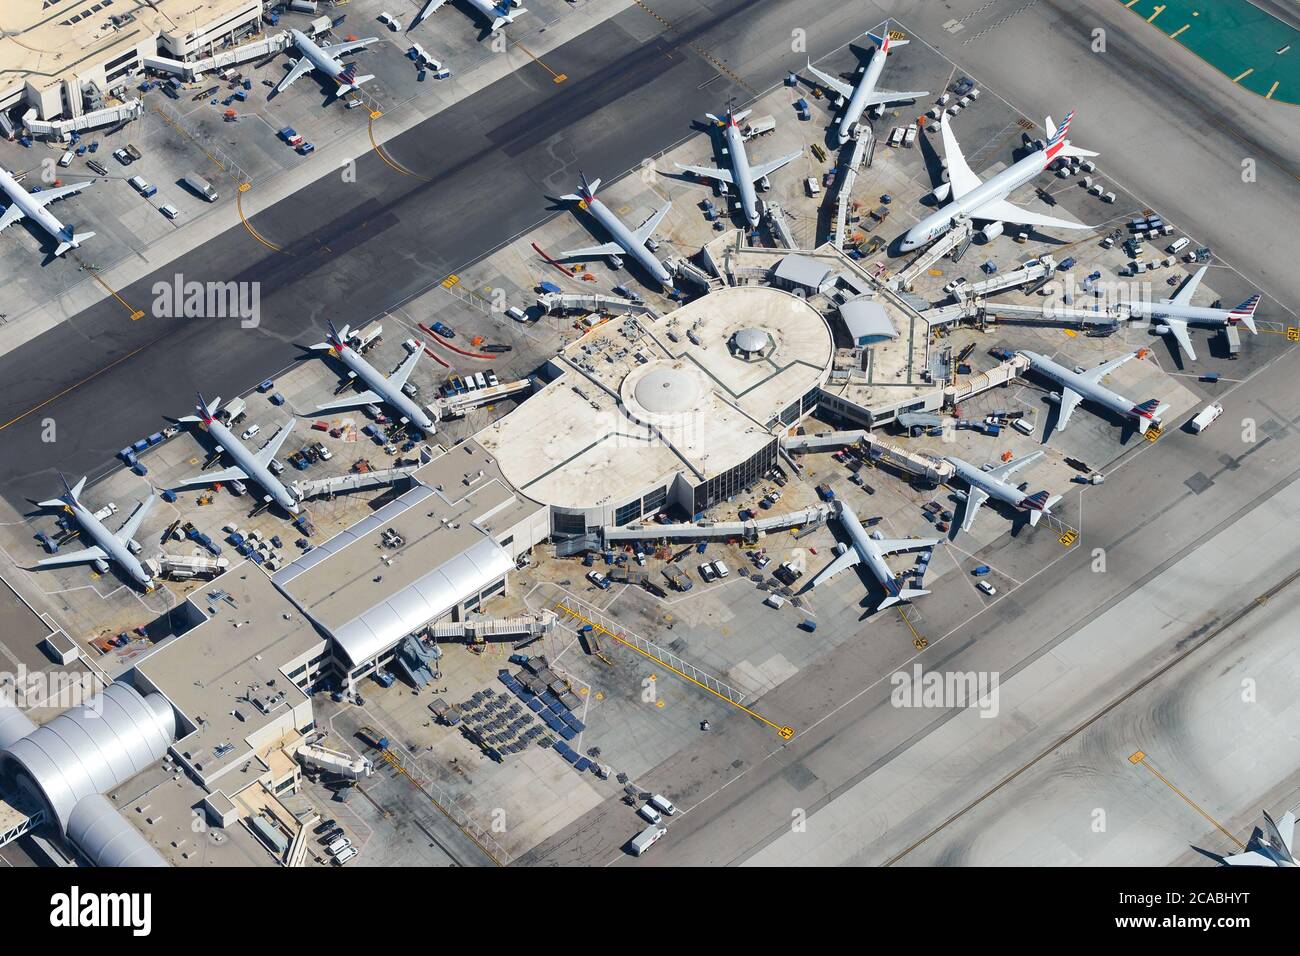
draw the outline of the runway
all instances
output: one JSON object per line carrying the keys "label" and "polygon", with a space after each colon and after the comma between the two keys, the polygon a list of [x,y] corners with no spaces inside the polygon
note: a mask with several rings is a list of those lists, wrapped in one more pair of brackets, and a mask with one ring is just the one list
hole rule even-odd
{"label": "runway", "polygon": [[[776,0],[656,0],[648,8],[632,7],[546,55],[569,78],[562,84],[538,82],[536,74],[519,72],[483,89],[385,144],[385,154],[420,177],[404,175],[371,151],[357,161],[355,178],[332,171],[250,221],[256,233],[283,253],[256,240],[237,219],[227,232],[118,293],[133,308],[150,312],[156,281],[260,282],[261,321],[257,329],[241,329],[238,320],[145,318],[131,323],[122,304],[109,298],[0,358],[0,490],[18,507],[48,491],[55,467],[78,475],[107,469],[115,452],[191,406],[196,385],[209,394],[235,395],[300,358],[299,344],[316,341],[327,318],[359,324],[431,286],[558,212],[548,198],[573,190],[579,169],[609,181],[692,133],[691,122],[721,102],[772,86],[803,57],[790,51],[790,31],[808,25],[810,50],[830,51],[884,17],[871,3],[848,10],[829,0],[792,5]],[[41,441],[50,420],[57,425],[57,442]]]}

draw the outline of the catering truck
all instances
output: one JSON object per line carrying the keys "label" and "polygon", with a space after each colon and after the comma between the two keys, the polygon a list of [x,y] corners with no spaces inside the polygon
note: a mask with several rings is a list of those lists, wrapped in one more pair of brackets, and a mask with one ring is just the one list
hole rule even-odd
{"label": "catering truck", "polygon": [[1192,433],[1198,434],[1207,428],[1223,414],[1223,407],[1219,402],[1213,402],[1196,415],[1189,423],[1189,428]]}
{"label": "catering truck", "polygon": [[184,176],[183,180],[184,184],[197,194],[209,202],[215,202],[218,197],[218,191],[207,180],[194,173],[189,173]]}

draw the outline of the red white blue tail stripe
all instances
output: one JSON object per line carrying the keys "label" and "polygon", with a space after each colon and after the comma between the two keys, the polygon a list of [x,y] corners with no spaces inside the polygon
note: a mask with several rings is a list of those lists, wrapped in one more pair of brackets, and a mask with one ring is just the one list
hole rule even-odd
{"label": "red white blue tail stripe", "polygon": [[1029,510],[1044,511],[1046,507],[1049,497],[1049,493],[1045,490],[1025,497],[1021,502],[1021,507]]}
{"label": "red white blue tail stripe", "polygon": [[1261,297],[1260,293],[1256,293],[1229,312],[1229,321],[1235,324],[1245,318],[1253,315]]}
{"label": "red white blue tail stripe", "polygon": [[1069,128],[1075,114],[1072,109],[1064,118],[1061,124],[1047,141],[1045,148],[1046,158],[1050,161],[1064,147]]}
{"label": "red white blue tail stripe", "polygon": [[1155,415],[1159,407],[1159,399],[1151,399],[1135,406],[1131,409],[1131,413],[1145,419],[1154,420]]}

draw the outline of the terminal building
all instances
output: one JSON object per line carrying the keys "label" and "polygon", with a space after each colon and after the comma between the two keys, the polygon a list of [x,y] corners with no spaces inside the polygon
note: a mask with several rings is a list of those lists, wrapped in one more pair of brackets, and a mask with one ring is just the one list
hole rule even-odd
{"label": "terminal building", "polygon": [[5,0],[0,11],[0,113],[34,111],[39,120],[72,119],[102,107],[146,68],[153,57],[184,61],[207,56],[252,34],[258,27],[263,0]]}
{"label": "terminal building", "polygon": [[549,382],[520,407],[476,435],[478,443],[496,458],[505,481],[548,509],[552,537],[571,539],[610,525],[624,525],[672,506],[693,517],[754,483],[777,464],[780,438],[815,408],[834,356],[831,331],[822,315],[801,296],[766,286],[721,288],[653,323],[631,316],[612,319],[569,346],[548,364]]}

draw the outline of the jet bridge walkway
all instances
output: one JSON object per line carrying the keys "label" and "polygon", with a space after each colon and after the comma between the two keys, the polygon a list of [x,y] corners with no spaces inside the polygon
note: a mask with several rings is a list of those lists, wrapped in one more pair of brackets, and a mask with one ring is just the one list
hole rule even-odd
{"label": "jet bridge walkway", "polygon": [[619,527],[605,527],[602,532],[606,544],[621,541],[665,540],[676,541],[723,540],[736,539],[750,541],[756,540],[762,534],[823,522],[832,510],[828,505],[818,505],[807,509],[748,521],[671,524],[636,524]]}
{"label": "jet bridge walkway", "polygon": [[961,219],[946,233],[925,250],[909,265],[905,269],[889,279],[886,284],[894,291],[908,291],[922,273],[973,235],[973,225],[969,220]]}

